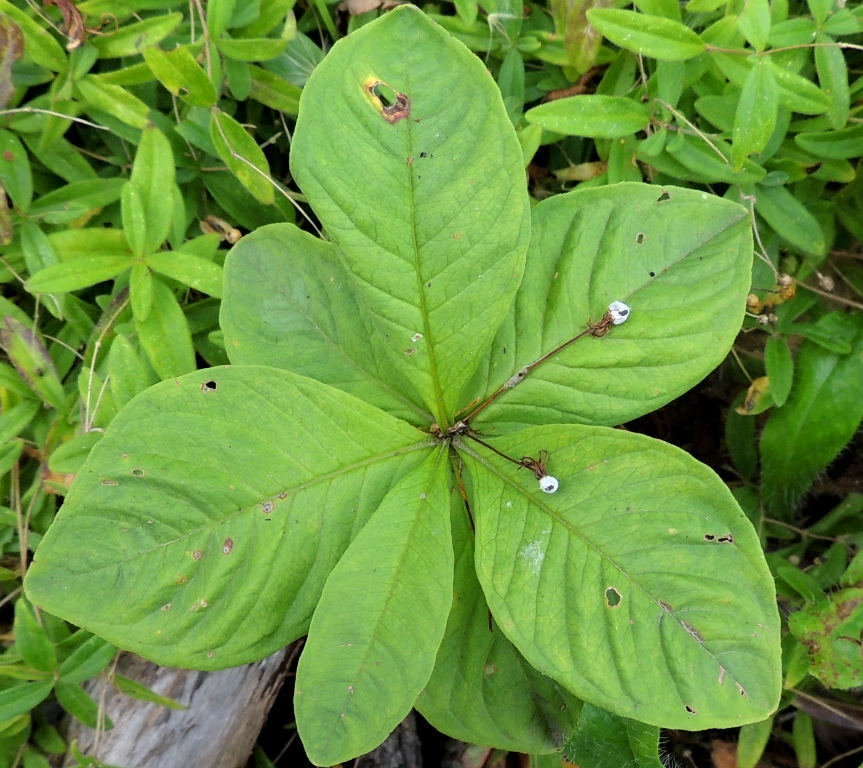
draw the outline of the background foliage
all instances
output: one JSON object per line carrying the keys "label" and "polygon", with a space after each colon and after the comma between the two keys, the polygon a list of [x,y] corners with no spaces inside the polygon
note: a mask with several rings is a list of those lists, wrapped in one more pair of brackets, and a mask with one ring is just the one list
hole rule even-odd
{"label": "background foliage", "polygon": [[[861,54],[863,7],[829,0],[691,0],[683,5],[667,0],[526,3],[462,0],[422,8],[481,58],[495,76],[521,143],[530,193],[538,201],[572,188],[641,180],[689,187],[742,202],[751,210],[757,245],[747,319],[731,356],[695,397],[716,449],[709,456],[758,530],[774,574],[787,629],[784,638],[785,695],[776,717],[721,738],[738,742],[737,762],[743,768],[791,754],[801,767],[822,764],[843,753],[846,735],[863,727],[856,687],[863,684],[861,585],[863,581],[863,455],[856,435],[863,413],[863,251],[863,189],[857,172],[863,149]],[[218,322],[223,254],[240,235],[272,222],[303,221],[308,214],[288,172],[291,135],[302,86],[334,40],[379,15],[378,4],[274,1],[88,0],[84,3],[0,1],[0,279],[3,283],[0,379],[0,572],[7,646],[0,662],[0,765],[42,766],[67,749],[43,703],[51,698],[85,723],[97,725],[99,710],[79,684],[109,665],[116,651],[106,643],[29,606],[20,596],[20,579],[75,474],[114,416],[135,394],[163,379],[227,361]],[[713,736],[686,741],[681,734],[669,749],[702,748]],[[150,694],[115,676],[115,683],[142,697]],[[682,421],[669,407],[670,440]],[[709,407],[721,412],[723,422],[706,418]],[[578,732],[569,747],[579,755]]]}

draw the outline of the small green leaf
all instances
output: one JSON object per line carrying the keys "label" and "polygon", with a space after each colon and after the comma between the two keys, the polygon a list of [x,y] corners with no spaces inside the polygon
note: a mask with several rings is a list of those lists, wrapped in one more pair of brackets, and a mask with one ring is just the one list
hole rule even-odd
{"label": "small green leaf", "polygon": [[817,156],[836,160],[851,159],[860,156],[863,143],[863,125],[858,124],[840,130],[806,133],[798,133],[794,138],[796,143],[800,148]]}
{"label": "small green leaf", "polygon": [[0,322],[0,345],[19,374],[33,392],[37,394],[44,403],[58,409],[64,408],[66,399],[63,386],[54,361],[46,348],[42,336],[29,325],[23,323],[11,315],[5,315]]}
{"label": "small green leaf", "polygon": [[709,179],[722,181],[732,184],[752,183],[763,179],[766,174],[765,169],[751,161],[744,160],[742,168],[736,172],[732,163],[733,149],[725,142],[717,138],[707,141],[703,137],[680,134],[668,145],[668,152],[685,167]]}
{"label": "small green leaf", "polygon": [[154,45],[169,35],[179,25],[183,17],[183,13],[172,13],[146,19],[136,23],[122,25],[110,34],[89,37],[89,42],[98,52],[100,58],[118,58],[139,55],[147,48]]}
{"label": "small green leaf", "polygon": [[811,81],[777,64],[771,59],[771,64],[778,89],[780,103],[792,110],[800,113],[813,115],[822,114],[830,109],[832,104],[831,98]]}
{"label": "small green leaf", "polygon": [[148,388],[152,383],[142,362],[138,351],[124,335],[117,335],[111,345],[108,361],[111,393],[117,406],[122,408],[136,395]]}
{"label": "small green leaf", "polygon": [[82,257],[45,268],[34,275],[26,282],[25,287],[31,293],[45,293],[66,292],[81,289],[113,278],[133,265],[132,257],[126,255],[98,255],[100,256]]}
{"label": "small green leaf", "polygon": [[162,664],[208,669],[239,665],[271,654],[305,633],[329,572],[393,485],[425,459],[433,444],[424,433],[350,396],[306,378],[262,366],[212,368],[159,384],[133,400],[114,420],[80,472],[26,575],[25,587],[35,604]]}
{"label": "small green leaf", "polygon": [[207,259],[181,252],[163,252],[152,254],[146,258],[146,264],[152,269],[199,291],[218,298],[222,296],[223,271],[221,266]]}
{"label": "small green leaf", "polygon": [[88,75],[76,82],[76,87],[82,98],[90,105],[104,112],[129,126],[140,129],[145,128],[148,123],[149,107],[142,101],[130,93],[127,89],[117,85],[103,83],[95,75]]}
{"label": "small green leaf", "polygon": [[148,319],[153,303],[153,277],[148,265],[142,262],[135,262],[132,268],[129,285],[131,305],[135,319],[140,322],[144,322]]}
{"label": "small green leaf", "polygon": [[14,204],[22,213],[26,214],[31,203],[33,192],[32,176],[29,159],[25,149],[21,142],[15,134],[6,130],[0,130],[0,181]]}
{"label": "small green leaf", "polygon": [[544,129],[569,135],[584,136],[595,138],[616,138],[630,135],[644,129],[650,123],[650,115],[648,106],[625,97],[594,95],[579,95],[553,101],[530,109],[525,115],[526,121],[540,126]]}
{"label": "small green leaf", "polygon": [[211,38],[218,39],[229,27],[238,0],[209,0],[207,7],[207,25]]}
{"label": "small green leaf", "polygon": [[780,407],[785,404],[792,387],[794,368],[793,358],[787,342],[784,337],[774,334],[768,339],[765,349],[765,363],[766,373],[769,378],[771,393],[776,406]]}
{"label": "small green leaf", "polygon": [[746,0],[743,9],[737,18],[737,26],[740,32],[756,51],[760,52],[764,50],[770,30],[771,20],[770,0]]}
{"label": "small green leaf", "polygon": [[264,61],[276,58],[281,55],[285,47],[286,41],[279,38],[260,38],[232,39],[223,37],[216,40],[216,46],[223,55],[236,60],[245,62]]}
{"label": "small green leaf", "polygon": [[756,189],[756,210],[781,238],[804,253],[816,256],[824,255],[826,247],[824,235],[818,222],[805,206],[785,187],[777,186],[758,185]]}
{"label": "small green leaf", "polygon": [[773,412],[763,430],[761,440],[762,494],[774,513],[786,517],[813,481],[838,454],[855,433],[863,416],[863,327],[858,316],[847,316],[846,322],[857,330],[853,353],[846,355],[832,354],[810,340],[804,342],[797,355],[794,386],[785,406]]}
{"label": "small green leaf", "polygon": [[214,110],[211,115],[210,130],[210,137],[219,155],[244,186],[262,203],[269,204],[274,203],[274,193],[273,186],[269,179],[269,166],[263,152],[254,140],[238,122],[228,115],[218,110]]}
{"label": "small green leaf", "polygon": [[753,479],[758,466],[758,454],[755,437],[756,427],[755,420],[748,415],[744,415],[737,411],[738,407],[742,405],[746,398],[746,393],[741,393],[734,401],[726,416],[725,434],[727,446],[733,463],[738,472],[746,479]]}
{"label": "small green leaf", "polygon": [[101,728],[108,731],[114,726],[107,716],[100,717],[100,709],[96,702],[77,684],[72,684],[60,681],[56,683],[54,690],[58,703],[70,714],[86,726],[93,729]]}
{"label": "small green leaf", "polygon": [[802,597],[809,603],[814,603],[825,598],[824,593],[817,581],[807,573],[792,565],[780,565],[775,568],[777,576],[795,592]]}
{"label": "small green leaf", "polygon": [[60,474],[76,474],[80,469],[92,449],[101,438],[103,433],[95,430],[77,435],[58,446],[51,454],[49,458],[49,466],[52,472]]}
{"label": "small green leaf", "polygon": [[23,34],[25,56],[28,61],[52,71],[59,72],[67,67],[67,58],[66,53],[50,32],[48,26],[41,24],[7,0],[0,0],[0,12],[9,16],[18,26]]}
{"label": "small green leaf", "polygon": [[146,240],[144,244],[144,253],[152,253],[160,248],[169,234],[173,211],[173,198],[170,192],[173,188],[175,177],[174,159],[170,144],[162,132],[154,126],[148,126],[142,134],[133,165],[130,181],[135,184],[140,193],[146,224]]}
{"label": "small green leaf", "polygon": [[294,701],[298,729],[308,756],[317,765],[333,765],[376,748],[405,717],[431,675],[452,602],[453,556],[449,516],[449,464],[445,450],[437,449],[424,462],[394,485],[330,574],[314,614],[297,671]]}
{"label": "small green leaf", "polygon": [[773,73],[773,69],[765,58],[759,58],[747,77],[736,109],[733,128],[732,156],[735,171],[741,170],[750,154],[761,152],[767,145],[776,127],[778,112],[778,91]]}
{"label": "small green leaf", "polygon": [[0,445],[4,444],[16,437],[24,430],[37,414],[41,407],[40,403],[36,400],[28,399],[10,408],[5,408],[0,415]]}
{"label": "small green leaf", "polygon": [[188,46],[180,46],[173,50],[165,52],[152,45],[142,52],[149,68],[161,83],[172,93],[179,96],[190,105],[196,107],[209,107],[216,102],[216,91],[212,82],[198,63]]}
{"label": "small green leaf", "polygon": [[269,107],[290,115],[297,115],[299,107],[299,100],[302,90],[299,86],[293,84],[276,74],[255,66],[248,66],[250,78],[250,97]]}
{"label": "small green leaf", "polygon": [[798,708],[792,726],[792,742],[797,760],[797,767],[802,768],[815,768],[818,763],[817,758],[813,719],[807,712]]}
{"label": "small green leaf", "polygon": [[[101,638],[91,634],[61,664],[59,670],[59,677],[63,682],[71,684],[83,682],[98,674],[110,663],[117,653],[117,649]],[[79,629],[78,633],[90,634]]]}
{"label": "small green leaf", "polygon": [[617,45],[638,54],[664,60],[687,60],[703,52],[706,46],[699,36],[691,29],[682,23],[671,19],[654,16],[650,16],[633,11],[608,8],[595,8],[587,11],[588,21],[608,39]]}
{"label": "small green leaf", "polygon": [[588,703],[582,709],[576,729],[567,740],[562,750],[568,762],[595,768],[618,768],[622,765],[634,768],[663,768],[664,764],[659,760],[659,728],[630,719],[617,716]]}
{"label": "small green leaf", "polygon": [[249,72],[249,65],[245,62],[229,58],[224,58],[223,63],[225,74],[231,94],[238,101],[244,101],[248,99],[251,91],[251,78]]}
{"label": "small green leaf", "polygon": [[738,735],[737,756],[738,768],[754,768],[760,760],[771,734],[774,722],[774,716],[759,722],[742,726]]}
{"label": "small green leaf", "polygon": [[188,707],[168,697],[160,695],[143,685],[129,678],[115,673],[112,677],[112,681],[115,687],[122,693],[136,700],[150,702],[169,709],[181,711],[188,709]]}
{"label": "small green leaf", "polygon": [[146,246],[146,236],[147,218],[141,193],[134,181],[128,181],[123,185],[121,200],[121,207],[123,230],[130,248],[134,256],[140,258],[144,255]]}
{"label": "small green leaf", "polygon": [[48,697],[54,687],[53,678],[36,682],[30,682],[10,687],[0,691],[0,721],[5,723],[21,715],[27,714]]}
{"label": "small green leaf", "polygon": [[141,344],[154,368],[161,379],[179,376],[196,369],[195,355],[188,326],[182,311],[172,291],[160,279],[152,279],[152,308],[145,321],[135,317],[135,323]]}
{"label": "small green leaf", "polygon": [[57,666],[57,658],[54,646],[44,629],[38,622],[30,606],[24,598],[19,598],[15,604],[15,616],[13,629],[15,637],[15,647],[22,658],[29,666],[41,672],[53,673]]}
{"label": "small green leaf", "polygon": [[[520,473],[486,448],[460,439],[458,449],[469,475],[465,482],[476,526],[476,568],[491,611],[503,631],[534,667],[572,692],[617,715],[652,725],[686,728],[728,727],[759,721],[775,710],[781,693],[780,628],[773,584],[757,535],[725,485],[712,471],[675,447],[644,436],[600,427],[552,425],[525,429],[513,435],[491,438],[496,449],[510,455],[538,456],[540,450],[549,452],[548,471],[559,479],[560,489],[552,495],[542,493],[531,473]],[[729,638],[728,623],[747,630]]]}
{"label": "small green leaf", "polygon": [[830,36],[819,34],[815,51],[815,59],[819,82],[824,92],[831,101],[827,114],[834,129],[838,130],[843,128],[847,122],[850,109],[850,97],[848,71],[843,50],[837,45],[831,45],[835,42]]}

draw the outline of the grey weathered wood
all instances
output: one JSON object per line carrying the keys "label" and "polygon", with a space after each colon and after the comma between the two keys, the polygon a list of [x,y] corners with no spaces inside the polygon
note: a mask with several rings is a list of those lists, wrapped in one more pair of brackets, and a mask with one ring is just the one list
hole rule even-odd
{"label": "grey weathered wood", "polygon": [[239,768],[245,765],[272,704],[286,676],[291,656],[291,647],[256,663],[216,672],[203,672],[160,667],[131,654],[123,654],[117,666],[117,672],[187,706],[187,710],[172,710],[120,694],[105,680],[96,679],[87,684],[88,691],[97,702],[104,696],[105,711],[115,724],[114,730],[101,733],[94,753],[95,732],[75,721],[70,725],[69,740],[76,739],[82,754],[98,757],[103,762],[128,768]]}
{"label": "grey weathered wood", "polygon": [[422,768],[422,760],[421,747],[416,728],[415,714],[411,712],[407,717],[380,746],[371,752],[358,758],[356,762],[356,768]]}

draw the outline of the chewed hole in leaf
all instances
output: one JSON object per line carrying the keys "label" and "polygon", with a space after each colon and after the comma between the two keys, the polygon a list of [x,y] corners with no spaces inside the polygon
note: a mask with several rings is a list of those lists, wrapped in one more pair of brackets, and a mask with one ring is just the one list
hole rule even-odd
{"label": "chewed hole in leaf", "polygon": [[700,643],[703,643],[703,638],[699,631],[691,624],[685,621],[681,621],[681,625],[687,632],[689,634]]}
{"label": "chewed hole in leaf", "polygon": [[267,501],[262,504],[262,511],[266,514],[270,514],[274,509],[274,503],[271,501]]}
{"label": "chewed hole in leaf", "polygon": [[387,84],[375,78],[366,81],[365,87],[374,104],[378,107],[382,115],[389,123],[393,124],[408,117],[410,113],[410,100],[407,95],[396,90]]}
{"label": "chewed hole in leaf", "polygon": [[733,536],[730,532],[720,537],[717,540],[718,543],[726,543],[733,544],[734,541]]}
{"label": "chewed hole in leaf", "polygon": [[202,393],[206,393],[214,391],[217,389],[217,382],[214,380],[208,380],[202,384],[201,389]]}
{"label": "chewed hole in leaf", "polygon": [[644,243],[646,238],[646,235],[642,232],[638,232],[635,238],[635,242],[640,245]]}
{"label": "chewed hole in leaf", "polygon": [[705,534],[703,538],[705,541],[712,542],[716,540],[716,536],[713,534],[708,534],[710,533],[706,534]]}
{"label": "chewed hole in leaf", "polygon": [[747,698],[748,695],[746,691],[741,685],[740,682],[736,683],[738,690],[740,694],[743,698]]}
{"label": "chewed hole in leaf", "polygon": [[143,469],[139,468],[135,468],[131,470],[131,472],[135,477],[140,478],[144,477],[146,473]]}
{"label": "chewed hole in leaf", "polygon": [[605,595],[607,606],[614,609],[620,605],[622,598],[620,593],[615,587],[610,587],[605,591]]}
{"label": "chewed hole in leaf", "polygon": [[693,715],[697,715],[697,711],[694,708],[689,705],[685,705],[685,709],[689,714]]}
{"label": "chewed hole in leaf", "polygon": [[671,195],[666,191],[663,191],[657,200],[657,203],[660,203],[668,201],[671,199]]}

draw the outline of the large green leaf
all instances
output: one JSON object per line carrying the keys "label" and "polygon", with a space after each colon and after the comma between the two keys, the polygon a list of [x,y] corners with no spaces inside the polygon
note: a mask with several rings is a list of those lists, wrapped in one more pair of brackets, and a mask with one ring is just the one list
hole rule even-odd
{"label": "large green leaf", "polygon": [[616,425],[658,408],[692,387],[721,362],[740,328],[751,275],[752,244],[748,218],[743,207],[700,192],[635,184],[619,185],[556,196],[533,208],[533,235],[522,285],[511,314],[497,336],[488,366],[474,393],[488,395],[525,367],[585,329],[588,320],[599,321],[611,301],[624,301],[631,307],[631,318],[602,338],[585,337],[531,371],[519,385],[508,390],[475,421],[484,427],[561,422]]}
{"label": "large green leaf", "polygon": [[545,754],[558,750],[565,735],[573,729],[581,704],[549,679],[532,669],[499,628],[494,626],[474,567],[474,539],[466,509],[459,495],[452,493],[452,528],[455,553],[455,583],[452,609],[431,677],[416,702],[416,708],[438,730],[463,741],[526,753]]}
{"label": "large green leaf", "polygon": [[395,484],[327,579],[297,671],[295,705],[298,729],[309,757],[317,765],[334,765],[376,748],[412,709],[415,699],[431,674],[452,601],[453,555],[449,516],[449,466],[445,448],[439,448],[418,467]]}
{"label": "large green leaf", "polygon": [[649,726],[634,720],[619,717],[587,703],[583,708],[576,728],[564,746],[563,751],[567,761],[588,768],[665,768],[658,755],[659,729],[655,726]]}
{"label": "large green leaf", "polygon": [[267,367],[215,368],[161,383],[136,398],[117,416],[79,474],[27,575],[26,588],[34,603],[123,647],[165,665],[212,669],[241,664],[270,654],[305,632],[327,576],[351,540],[381,502],[391,484],[421,461],[429,443],[419,431],[348,395],[305,378]]}
{"label": "large green leaf", "polygon": [[303,93],[291,156],[291,170],[321,220],[349,270],[358,295],[379,330],[378,339],[392,367],[415,382],[425,404],[442,425],[449,424],[465,387],[505,316],[520,281],[529,234],[529,216],[521,149],[497,89],[483,62],[412,6],[402,6],[337,43],[311,76]]}
{"label": "large green leaf", "polygon": [[542,494],[531,472],[522,472],[470,440],[460,447],[469,475],[468,491],[476,525],[476,570],[496,621],[533,666],[580,697],[615,714],[653,725],[692,730],[734,726],[763,719],[775,709],[780,694],[779,622],[773,584],[756,533],[720,478],[681,450],[647,437],[604,428],[571,425],[532,428],[495,440],[494,447],[515,457],[550,452],[549,470],[561,483],[555,495]]}
{"label": "large green leaf", "polygon": [[225,263],[225,286],[220,318],[229,357],[234,364],[263,364],[292,371],[339,388],[418,426],[427,427],[433,418],[417,394],[412,401],[400,393],[411,389],[408,381],[401,381],[397,389],[388,378],[393,372],[376,354],[378,348],[369,341],[374,331],[364,321],[344,268],[338,260],[336,247],[287,224],[277,224],[261,228],[241,240],[230,252]]}

